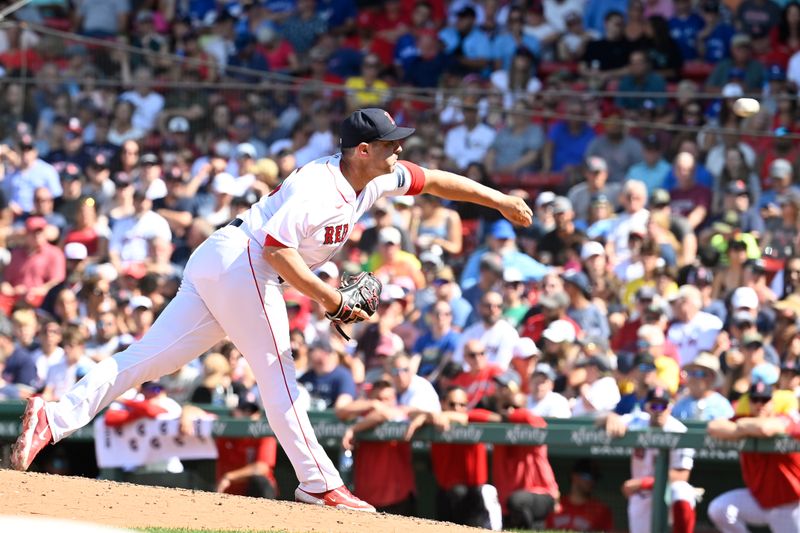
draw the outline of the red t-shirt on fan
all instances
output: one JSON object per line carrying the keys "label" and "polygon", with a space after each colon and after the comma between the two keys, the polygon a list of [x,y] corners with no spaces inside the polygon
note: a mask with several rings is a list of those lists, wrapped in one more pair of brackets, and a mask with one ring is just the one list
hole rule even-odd
{"label": "red t-shirt on fan", "polygon": [[675,188],[671,193],[671,201],[672,211],[682,216],[688,216],[697,206],[702,206],[709,210],[711,206],[712,196],[711,190],[707,187],[696,184],[687,189],[683,189]]}
{"label": "red t-shirt on fan", "polygon": [[[740,457],[741,468],[744,482],[758,503],[765,509],[769,509],[790,503],[800,501],[800,453],[763,453],[741,452]],[[787,434],[795,438],[800,438],[800,424],[792,423],[787,430]]]}
{"label": "red t-shirt on fan", "polygon": [[97,254],[99,246],[99,236],[94,228],[87,228],[83,229],[70,231],[66,236],[64,242],[65,244],[73,242],[77,242],[86,246],[88,255],[93,256]]}
{"label": "red t-shirt on fan", "polygon": [[469,372],[463,372],[457,376],[452,381],[452,385],[463,388],[467,392],[469,406],[474,407],[485,397],[489,397],[493,395],[496,388],[496,384],[494,378],[504,373],[502,368],[492,364],[490,364],[482,369],[476,374]]}
{"label": "red t-shirt on fan", "polygon": [[413,469],[410,443],[396,441],[380,442],[360,441],[357,445],[354,455],[354,471],[355,495],[376,507],[385,507],[399,503],[403,501],[416,492],[416,487]]}

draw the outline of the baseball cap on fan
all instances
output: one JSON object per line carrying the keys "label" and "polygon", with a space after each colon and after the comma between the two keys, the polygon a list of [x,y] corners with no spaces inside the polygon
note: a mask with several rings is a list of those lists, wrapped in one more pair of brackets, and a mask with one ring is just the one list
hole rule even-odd
{"label": "baseball cap on fan", "polygon": [[397,126],[390,114],[382,109],[376,108],[367,108],[355,111],[342,122],[341,129],[341,148],[352,148],[363,142],[369,143],[376,141],[392,141],[405,139],[415,132],[414,128],[403,127]]}
{"label": "baseball cap on fan", "polygon": [[25,224],[26,231],[29,233],[40,231],[46,228],[48,224],[45,218],[40,216],[32,216],[26,219]]}
{"label": "baseball cap on fan", "polygon": [[88,251],[85,245],[81,243],[77,242],[69,242],[64,247],[64,255],[67,260],[80,261],[86,259],[88,256]]}
{"label": "baseball cap on fan", "polygon": [[169,121],[167,125],[168,131],[174,133],[184,133],[188,132],[190,128],[190,124],[187,118],[180,116],[173,116]]}
{"label": "baseball cap on fan", "polygon": [[773,161],[770,166],[769,172],[771,178],[776,179],[783,179],[787,178],[791,179],[793,174],[793,168],[791,163],[787,160],[782,158],[778,158]]}
{"label": "baseball cap on fan", "polygon": [[[741,85],[737,83],[731,82],[723,86],[721,93],[722,93],[723,98],[738,98],[743,96],[744,92]],[[734,46],[732,43],[732,47]]]}

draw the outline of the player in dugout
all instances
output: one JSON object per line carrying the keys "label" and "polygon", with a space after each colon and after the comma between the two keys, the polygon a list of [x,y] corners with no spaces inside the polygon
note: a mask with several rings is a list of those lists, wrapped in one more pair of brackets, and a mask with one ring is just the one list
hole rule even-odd
{"label": "player in dugout", "polygon": [[[502,529],[502,515],[496,488],[488,483],[488,464],[486,447],[483,443],[467,444],[455,444],[440,442],[431,443],[431,458],[433,471],[438,487],[436,502],[437,519],[454,523],[495,530]],[[452,424],[467,424],[471,419],[467,392],[461,387],[451,387],[446,393],[441,402],[442,412],[421,413],[412,418],[407,430],[406,439],[410,440],[420,427],[429,423],[442,432],[449,430]]]}
{"label": "player in dugout", "polygon": [[[723,533],[745,533],[749,531],[748,526],[768,527],[773,533],[800,533],[800,453],[766,453],[740,452],[740,464],[745,487],[725,492],[710,502],[708,510],[709,517],[717,529]],[[707,429],[710,436],[721,439],[734,440],[749,438],[765,438],[787,435],[796,439],[800,438],[800,419],[796,410],[788,414],[776,414],[773,405],[773,386],[757,381],[749,389],[750,415],[729,420],[719,419],[709,422]]]}

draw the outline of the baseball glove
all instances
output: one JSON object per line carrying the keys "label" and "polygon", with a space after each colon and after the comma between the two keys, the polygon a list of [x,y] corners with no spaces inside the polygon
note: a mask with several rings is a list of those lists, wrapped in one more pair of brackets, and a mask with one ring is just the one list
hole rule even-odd
{"label": "baseball glove", "polygon": [[326,312],[326,317],[333,322],[337,329],[347,338],[341,331],[340,324],[350,324],[364,320],[358,311],[362,311],[371,317],[377,311],[382,286],[381,282],[371,273],[361,273],[343,280],[338,290],[342,297],[339,307],[335,313]]}

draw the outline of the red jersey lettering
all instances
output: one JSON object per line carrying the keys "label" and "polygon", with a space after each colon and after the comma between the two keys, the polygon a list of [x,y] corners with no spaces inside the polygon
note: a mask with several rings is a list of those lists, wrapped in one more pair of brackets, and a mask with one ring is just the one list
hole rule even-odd
{"label": "red jersey lettering", "polygon": [[324,239],[323,244],[325,245],[329,245],[334,243],[334,226],[326,226],[325,229]]}
{"label": "red jersey lettering", "polygon": [[338,244],[344,242],[347,236],[349,228],[349,224],[340,224],[342,225],[330,226],[326,226],[325,230],[323,245]]}

